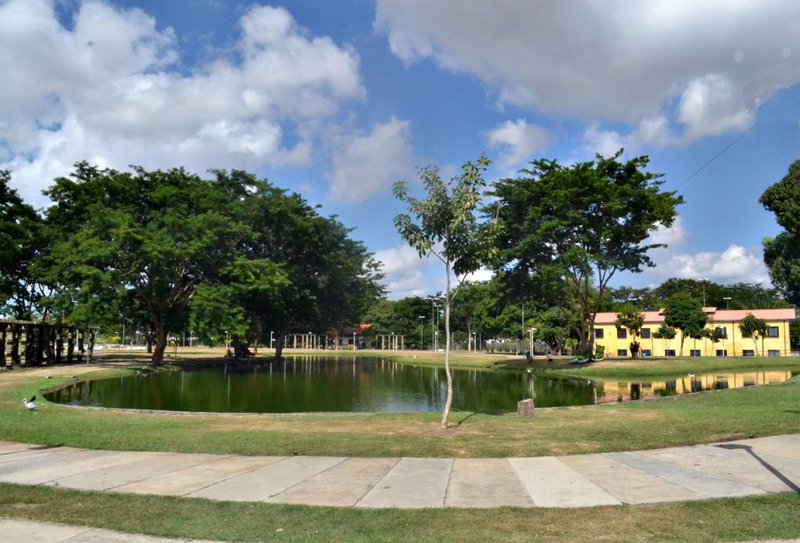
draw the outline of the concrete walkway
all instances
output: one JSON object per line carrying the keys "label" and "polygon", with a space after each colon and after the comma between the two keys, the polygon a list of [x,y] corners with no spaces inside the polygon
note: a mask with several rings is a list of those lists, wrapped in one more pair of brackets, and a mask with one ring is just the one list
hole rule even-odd
{"label": "concrete walkway", "polygon": [[654,450],[555,457],[465,459],[441,458],[363,458],[298,456],[286,457],[258,457],[146,452],[101,451],[0,442],[0,482],[65,487],[84,490],[206,498],[218,500],[365,508],[403,508],[579,507],[664,502],[759,495],[800,490],[800,433],[726,443]]}

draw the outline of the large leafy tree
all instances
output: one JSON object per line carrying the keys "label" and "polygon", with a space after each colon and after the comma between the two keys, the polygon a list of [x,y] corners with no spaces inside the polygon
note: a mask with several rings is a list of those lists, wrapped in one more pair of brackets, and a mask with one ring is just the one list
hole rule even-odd
{"label": "large leafy tree", "polygon": [[103,169],[81,162],[69,177],[58,178],[47,193],[54,202],[46,216],[51,245],[47,257],[48,277],[56,295],[53,303],[60,308],[63,317],[75,321],[115,320],[121,314],[144,315],[156,341],[151,363],[162,364],[168,334],[184,329],[187,308],[200,284],[217,275],[229,259],[240,229],[221,212],[228,203],[211,184],[181,169],[149,171],[135,166],[131,172]]}
{"label": "large leafy tree", "polygon": [[[438,168],[430,167],[422,169],[418,174],[427,194],[425,199],[414,198],[410,193],[408,184],[402,181],[395,184],[393,188],[396,198],[407,205],[407,212],[397,215],[394,220],[395,227],[403,239],[423,257],[433,256],[443,264],[445,272],[444,308],[445,312],[445,370],[447,382],[447,393],[440,426],[446,429],[453,398],[453,383],[449,360],[451,345],[450,321],[453,298],[465,276],[479,268],[481,249],[475,212],[482,197],[481,192],[485,184],[482,174],[491,162],[482,155],[475,163],[469,162],[462,165],[460,174],[447,181],[442,180]],[[456,287],[452,286],[455,275]]]}
{"label": "large leafy tree", "polygon": [[708,321],[708,315],[702,311],[701,303],[687,293],[677,293],[668,299],[664,313],[665,324],[682,332],[679,356],[683,356],[683,349],[685,337],[699,338],[703,337],[703,331]]}
{"label": "large leafy tree", "polygon": [[41,218],[33,207],[23,202],[16,191],[10,187],[11,173],[0,169],[0,313],[6,314],[18,319],[32,319],[34,315],[34,306],[43,294],[40,286],[35,279],[33,267],[44,243]]}
{"label": "large leafy tree", "polygon": [[645,318],[644,314],[640,312],[639,308],[631,304],[625,304],[617,315],[615,323],[618,328],[624,328],[631,332],[634,341],[639,334],[644,324]]}
{"label": "large leafy tree", "polygon": [[206,336],[219,336],[225,332],[230,332],[238,351],[270,335],[276,339],[276,356],[280,357],[285,334],[295,329],[323,333],[333,327],[353,324],[369,304],[383,294],[378,266],[361,243],[350,238],[350,232],[334,217],[323,217],[301,197],[276,187],[245,172],[235,170],[231,172],[216,171],[214,184],[230,203],[224,212],[233,222],[246,226],[236,240],[235,257],[223,270],[218,279],[203,286],[193,304],[192,325]]}
{"label": "large leafy tree", "polygon": [[557,280],[564,285],[563,306],[579,316],[580,328],[576,330],[582,352],[592,353],[592,332],[594,315],[601,309],[609,280],[619,271],[637,272],[653,264],[647,252],[663,244],[647,243],[649,234],[660,226],[670,226],[683,199],[674,192],[663,191],[661,175],[644,171],[650,161],[645,155],[622,162],[620,151],[609,158],[597,155],[596,160],[564,166],[553,160],[536,160],[516,178],[498,180],[492,193],[496,200],[485,209],[496,250],[495,266],[515,282]]}
{"label": "large leafy tree", "polygon": [[774,213],[777,221],[784,231],[774,238],[764,239],[764,259],[769,271],[772,281],[783,293],[790,302],[800,306],[800,159],[790,166],[788,174],[780,181],[771,186],[762,194],[760,201],[765,208]]}

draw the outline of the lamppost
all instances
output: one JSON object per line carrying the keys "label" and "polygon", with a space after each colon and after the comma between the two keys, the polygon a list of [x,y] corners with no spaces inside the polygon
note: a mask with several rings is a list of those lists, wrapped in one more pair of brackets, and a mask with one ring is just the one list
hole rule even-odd
{"label": "lamppost", "polygon": [[229,333],[226,329],[225,334],[225,341],[226,355],[229,349]]}
{"label": "lamppost", "polygon": [[354,332],[353,335],[353,351],[357,350],[356,337],[356,332]]}
{"label": "lamppost", "polygon": [[527,331],[529,331],[530,343],[530,351],[529,351],[531,358],[534,354],[534,347],[533,349],[534,342],[533,344],[534,339],[534,335],[537,330],[534,326]]}
{"label": "lamppost", "polygon": [[273,349],[274,335],[274,331],[270,331],[270,349]]}
{"label": "lamppost", "polygon": [[418,318],[420,322],[420,327],[421,341],[419,350],[423,350],[424,348],[424,321],[426,317],[423,315],[419,315]]}
{"label": "lamppost", "polygon": [[702,278],[702,282],[703,302],[703,307],[706,307],[706,282],[710,279],[706,278]]}
{"label": "lamppost", "polygon": [[722,297],[724,298],[722,299],[725,300],[726,304],[726,310],[729,310],[729,303],[732,298],[729,296]]}

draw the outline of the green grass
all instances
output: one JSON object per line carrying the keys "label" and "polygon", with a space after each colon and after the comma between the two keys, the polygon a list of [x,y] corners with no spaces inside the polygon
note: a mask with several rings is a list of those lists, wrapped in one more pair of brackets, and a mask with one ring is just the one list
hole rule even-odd
{"label": "green grass", "polygon": [[[231,454],[282,455],[294,452],[311,455],[361,456],[488,457],[558,455],[656,448],[800,432],[800,377],[781,385],[722,391],[651,401],[556,409],[540,409],[534,418],[521,418],[512,414],[499,416],[453,412],[449,430],[439,429],[439,414],[356,414],[250,415],[156,414],[115,410],[78,409],[42,402],[37,414],[26,413],[21,398],[70,380],[68,375],[84,368],[60,368],[66,375],[44,380],[44,369],[0,375],[0,440],[103,449],[168,451]],[[106,369],[104,373],[129,370]]]}
{"label": "green grass", "polygon": [[800,538],[800,494],[792,493],[759,497],[634,506],[622,506],[575,509],[522,509],[370,510],[243,503],[77,491],[64,489],[0,484],[0,506],[5,517],[65,523],[164,537],[250,542],[275,540],[289,542],[324,541],[353,542],[443,542],[529,541],[570,542],[576,541],[681,542],[737,541],[760,539]]}

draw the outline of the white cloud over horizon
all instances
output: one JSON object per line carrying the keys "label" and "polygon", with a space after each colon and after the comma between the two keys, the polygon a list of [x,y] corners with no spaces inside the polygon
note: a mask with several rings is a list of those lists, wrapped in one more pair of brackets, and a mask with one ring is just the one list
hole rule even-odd
{"label": "white cloud over horizon", "polygon": [[691,254],[684,251],[683,246],[689,236],[679,215],[671,228],[661,227],[652,234],[647,243],[667,244],[666,248],[653,249],[650,253],[656,267],[644,269],[644,275],[657,284],[674,277],[692,279],[706,279],[722,284],[743,283],[757,283],[771,285],[768,271],[763,261],[763,253],[760,247],[747,248],[734,244],[729,245],[724,251],[703,251]]}
{"label": "white cloud over horizon", "polygon": [[504,169],[521,165],[532,159],[533,155],[547,148],[551,140],[550,134],[542,127],[530,124],[525,119],[518,119],[514,121],[508,120],[487,133],[487,144],[493,148],[500,148],[500,155],[498,161],[499,166]]}
{"label": "white cloud over horizon", "polygon": [[202,172],[210,168],[251,168],[307,165],[311,161],[315,133],[308,128],[336,114],[343,102],[363,99],[367,94],[360,81],[358,55],[325,37],[310,36],[285,9],[254,5],[240,19],[240,39],[233,54],[221,55],[185,74],[176,64],[180,56],[173,30],[158,28],[155,19],[138,8],[121,9],[100,1],[85,1],[76,8],[73,25],[68,28],[59,23],[52,3],[44,0],[10,0],[0,4],[0,62],[4,67],[4,84],[0,94],[0,168],[13,170],[13,182],[27,200],[42,204],[40,192],[54,177],[67,174],[77,160],[88,160],[98,165],[119,168],[136,163],[148,168],[173,167],[177,158],[186,169]]}

